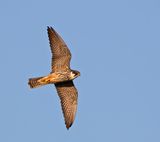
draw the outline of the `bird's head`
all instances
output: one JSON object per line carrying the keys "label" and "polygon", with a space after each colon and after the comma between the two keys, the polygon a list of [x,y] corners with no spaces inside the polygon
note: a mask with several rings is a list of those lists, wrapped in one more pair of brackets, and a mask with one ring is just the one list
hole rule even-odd
{"label": "bird's head", "polygon": [[74,79],[78,77],[79,75],[80,77],[80,72],[75,70],[72,70],[70,74],[71,79]]}

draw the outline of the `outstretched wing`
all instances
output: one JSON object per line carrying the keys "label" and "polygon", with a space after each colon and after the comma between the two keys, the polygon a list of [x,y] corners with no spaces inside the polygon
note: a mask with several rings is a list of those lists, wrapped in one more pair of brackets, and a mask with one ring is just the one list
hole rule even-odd
{"label": "outstretched wing", "polygon": [[48,27],[47,29],[48,33],[49,41],[51,49],[52,55],[52,72],[61,71],[65,71],[70,69],[70,66],[71,54],[67,46],[63,40],[58,34],[52,27]]}
{"label": "outstretched wing", "polygon": [[55,84],[57,91],[61,101],[61,104],[62,108],[65,121],[65,122],[67,129],[69,129],[73,123],[74,121],[77,109],[78,92],[73,83],[73,81],[66,81],[68,82],[63,82]]}

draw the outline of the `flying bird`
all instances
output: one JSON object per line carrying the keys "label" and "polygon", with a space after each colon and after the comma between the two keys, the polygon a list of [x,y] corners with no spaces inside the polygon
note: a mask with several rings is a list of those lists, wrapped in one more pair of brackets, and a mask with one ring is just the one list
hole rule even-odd
{"label": "flying bird", "polygon": [[31,89],[32,88],[36,88],[45,85],[50,84],[54,84],[56,88],[58,95],[61,101],[61,104],[66,127],[68,129],[70,128],[74,121],[77,109],[78,92],[75,86],[74,85],[73,80],[79,76],[80,76],[80,72],[75,70],[72,70],[70,67],[71,53],[66,44],[57,32],[51,27],[47,27],[49,41],[51,50],[52,56],[51,73],[46,76],[33,78],[30,78],[28,83]]}

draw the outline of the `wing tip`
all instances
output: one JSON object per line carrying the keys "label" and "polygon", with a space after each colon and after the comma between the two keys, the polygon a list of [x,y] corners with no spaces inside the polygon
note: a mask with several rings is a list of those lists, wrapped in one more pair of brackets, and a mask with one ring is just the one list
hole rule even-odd
{"label": "wing tip", "polygon": [[51,27],[49,26],[47,26],[47,31],[49,31]]}
{"label": "wing tip", "polygon": [[66,127],[68,131],[69,129],[72,125],[73,123],[69,124],[66,124]]}
{"label": "wing tip", "polygon": [[53,27],[51,26],[47,26],[47,30],[51,30],[54,31]]}

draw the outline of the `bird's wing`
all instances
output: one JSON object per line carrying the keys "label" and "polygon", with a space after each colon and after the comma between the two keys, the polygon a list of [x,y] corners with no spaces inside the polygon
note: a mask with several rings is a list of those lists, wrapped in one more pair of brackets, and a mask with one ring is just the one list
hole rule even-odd
{"label": "bird's wing", "polygon": [[52,55],[52,72],[61,71],[71,70],[70,69],[70,65],[71,55],[70,51],[67,46],[63,40],[58,34],[52,27],[48,27],[47,29],[48,33],[49,41],[51,49]]}
{"label": "bird's wing", "polygon": [[62,108],[65,121],[65,122],[67,129],[69,129],[73,123],[74,121],[77,109],[78,92],[73,83],[73,81],[66,81],[68,82],[63,82],[55,84],[57,91],[61,101],[61,104]]}

